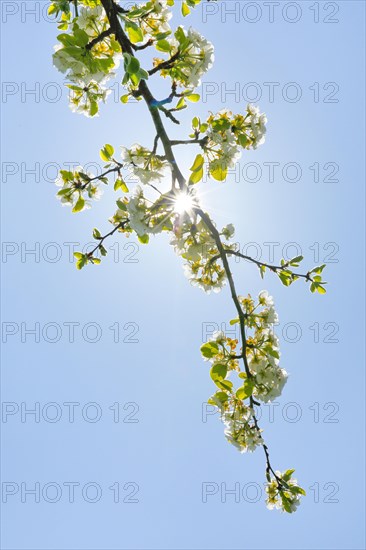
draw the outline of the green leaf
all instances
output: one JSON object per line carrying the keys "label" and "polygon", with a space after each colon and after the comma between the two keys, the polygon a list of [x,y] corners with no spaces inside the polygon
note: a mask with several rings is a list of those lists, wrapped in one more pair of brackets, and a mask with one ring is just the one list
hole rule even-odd
{"label": "green leaf", "polygon": [[101,239],[102,237],[100,231],[96,228],[94,228],[93,233],[93,238],[97,240]]}
{"label": "green leaf", "polygon": [[80,178],[84,180],[82,181],[89,182],[91,178],[86,174],[82,172],[78,172]]}
{"label": "green leaf", "polygon": [[65,170],[60,170],[60,173],[62,177],[65,181],[72,181],[74,179],[73,172]]}
{"label": "green leaf", "polygon": [[249,140],[246,134],[240,134],[238,137],[238,141],[240,145],[244,148],[247,146]]}
{"label": "green leaf", "polygon": [[127,211],[127,209],[126,205],[122,200],[118,199],[116,202],[117,206],[120,210]]}
{"label": "green leaf", "polygon": [[239,318],[235,318],[237,319],[230,320],[229,324],[232,325],[234,325],[240,322]]}
{"label": "green leaf", "polygon": [[282,476],[282,479],[286,482],[288,482],[291,478],[292,475],[295,471],[295,469],[287,469]]}
{"label": "green leaf", "polygon": [[214,357],[218,354],[219,350],[219,345],[215,342],[208,342],[204,344],[203,344],[200,349],[201,353],[205,358],[210,359]]}
{"label": "green leaf", "polygon": [[277,359],[281,358],[278,352],[278,351],[270,347],[266,347],[265,350],[266,353],[271,356]]}
{"label": "green leaf", "polygon": [[289,513],[292,513],[291,509],[290,502],[284,494],[283,491],[280,491],[280,493],[283,505],[285,511]]}
{"label": "green leaf", "polygon": [[230,121],[222,118],[221,119],[215,120],[212,123],[212,128],[216,131],[222,131],[227,130],[232,127]]}
{"label": "green leaf", "polygon": [[186,105],[185,98],[183,97],[181,98],[180,98],[176,106],[176,109],[179,110],[180,110],[186,107]]}
{"label": "green leaf", "polygon": [[290,286],[292,282],[292,275],[285,271],[282,271],[278,273],[278,277],[279,277],[281,281],[284,286]]}
{"label": "green leaf", "polygon": [[89,111],[90,116],[94,116],[98,113],[99,109],[99,107],[97,101],[91,101],[91,103]]}
{"label": "green leaf", "polygon": [[109,38],[111,48],[117,53],[120,53],[121,51],[121,47],[119,43],[112,37]]}
{"label": "green leaf", "polygon": [[326,264],[322,264],[321,266],[314,267],[310,272],[310,273],[314,273],[321,274],[324,269],[326,266]]}
{"label": "green leaf", "polygon": [[190,94],[185,96],[186,98],[187,99],[192,102],[198,102],[200,99],[200,95],[198,94]]}
{"label": "green leaf", "polygon": [[192,173],[189,180],[189,185],[193,185],[198,183],[198,182],[202,180],[204,172],[202,168],[197,171],[193,172]]}
{"label": "green leaf", "polygon": [[190,10],[186,2],[184,1],[183,0],[181,11],[182,11],[182,15],[185,17],[189,15],[190,14]]}
{"label": "green leaf", "polygon": [[199,153],[196,157],[194,162],[191,168],[189,169],[193,172],[199,171],[203,167],[204,163],[204,157],[200,154]]}
{"label": "green leaf", "polygon": [[[74,256],[77,258],[76,267],[79,271],[80,270],[88,263],[88,259],[87,255],[80,253],[74,253]],[[75,255],[78,254],[78,256]]]}
{"label": "green leaf", "polygon": [[87,33],[84,30],[80,29],[75,29],[74,32],[75,42],[78,46],[83,47],[85,47],[89,42],[89,37]]}
{"label": "green leaf", "polygon": [[114,148],[110,144],[106,144],[100,152],[100,156],[103,161],[107,162],[110,160],[114,153]]}
{"label": "green leaf", "polygon": [[149,76],[148,72],[140,67],[139,72],[138,70],[137,76],[142,80],[148,80]]}
{"label": "green leaf", "polygon": [[148,244],[149,242],[149,235],[146,234],[142,236],[138,236],[138,240],[143,244]]}
{"label": "green leaf", "polygon": [[143,39],[143,33],[140,27],[136,24],[132,22],[128,22],[127,24],[126,22],[126,28],[130,41],[135,44],[136,43],[141,42]]}
{"label": "green leaf", "polygon": [[72,191],[68,188],[65,188],[58,191],[57,195],[60,196],[67,195],[65,194],[70,194],[71,192]]}
{"label": "green leaf", "polygon": [[210,375],[213,381],[216,382],[217,380],[221,380],[220,381],[225,379],[227,374],[227,366],[224,364],[217,364],[212,367],[210,371]]}
{"label": "green leaf", "polygon": [[169,52],[171,51],[171,47],[170,44],[167,40],[163,39],[164,40],[158,40],[155,45],[157,50],[164,52]]}
{"label": "green leaf", "polygon": [[208,401],[208,403],[217,406],[216,402],[215,402],[214,398],[217,400],[222,404],[228,401],[228,396],[225,392],[221,391],[217,391]]}
{"label": "green leaf", "polygon": [[228,169],[227,168],[223,168],[220,166],[218,166],[212,169],[211,167],[210,172],[211,176],[217,181],[223,182],[226,178]]}
{"label": "green leaf", "polygon": [[114,191],[116,191],[120,189],[122,189],[123,192],[128,193],[129,191],[129,190],[126,184],[123,179],[119,178],[115,181],[114,187]]}
{"label": "green leaf", "polygon": [[296,267],[298,267],[299,263],[304,259],[303,256],[300,255],[290,260],[289,265]]}
{"label": "green leaf", "polygon": [[236,393],[237,398],[242,400],[248,398],[252,395],[254,387],[254,380],[252,379],[246,379],[244,382],[243,386],[238,389]]}
{"label": "green leaf", "polygon": [[233,383],[229,380],[225,380],[217,379],[215,382],[216,385],[221,389],[227,391],[231,391],[233,387]]}
{"label": "green leaf", "polygon": [[120,97],[120,101],[125,104],[129,101],[129,94],[126,94]]}
{"label": "green leaf", "polygon": [[132,57],[127,67],[127,70],[128,74],[132,75],[137,74],[140,68],[140,63],[138,59],[134,57]]}
{"label": "green leaf", "polygon": [[72,210],[74,213],[82,211],[85,205],[85,200],[82,195],[80,195],[75,205]]}
{"label": "green leaf", "polygon": [[134,86],[138,86],[139,84],[141,79],[139,75],[140,71],[140,69],[138,72],[134,74],[130,74],[130,79]]}
{"label": "green leaf", "polygon": [[47,11],[48,15],[53,15],[55,13],[57,14],[59,10],[57,8],[55,4],[51,4],[48,8],[49,9]]}
{"label": "green leaf", "polygon": [[[326,289],[320,283],[315,281],[310,285],[310,290],[312,293],[317,292],[320,294],[326,294]],[[323,282],[323,284],[327,284],[325,283]]]}
{"label": "green leaf", "polygon": [[75,39],[72,35],[65,33],[61,33],[61,34],[57,36],[58,41],[62,43],[65,46],[75,46]]}
{"label": "green leaf", "polygon": [[155,35],[155,39],[158,40],[162,40],[166,38],[171,35],[171,31],[167,31],[165,32],[158,33]]}
{"label": "green leaf", "polygon": [[200,121],[198,117],[194,117],[192,121],[192,126],[194,129],[199,127]]}

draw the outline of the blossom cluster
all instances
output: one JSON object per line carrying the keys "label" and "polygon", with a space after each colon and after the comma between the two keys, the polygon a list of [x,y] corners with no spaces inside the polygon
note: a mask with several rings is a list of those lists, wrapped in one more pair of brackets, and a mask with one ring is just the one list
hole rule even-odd
{"label": "blossom cluster", "polygon": [[168,52],[172,61],[156,58],[154,60],[155,68],[164,62],[164,64],[160,74],[164,77],[168,76],[176,83],[187,89],[192,90],[200,85],[202,76],[210,69],[213,64],[214,58],[214,48],[212,44],[197,31],[190,27],[187,32],[181,25],[173,35],[157,43],[157,48],[161,51]]}
{"label": "blossom cluster", "polygon": [[[201,347],[201,352],[204,358],[212,363],[210,374],[212,379],[219,389],[210,399],[209,403],[218,407],[221,412],[221,418],[225,426],[225,435],[228,442],[232,444],[241,452],[254,451],[256,447],[264,444],[261,435],[261,431],[255,424],[252,404],[246,405],[243,400],[250,396],[249,385],[253,386],[246,378],[246,374],[240,371],[239,361],[236,357],[236,350],[239,340],[228,338],[224,333],[220,331],[214,333],[208,342]],[[236,372],[240,378],[245,380],[246,395],[241,387],[235,392],[232,381],[228,378],[232,372]]]}
{"label": "blossom cluster", "polygon": [[98,200],[102,194],[102,190],[96,177],[92,173],[84,171],[82,167],[78,167],[73,171],[61,170],[55,182],[57,186],[62,188],[58,191],[57,196],[63,206],[71,206],[74,212],[78,212],[91,207],[91,200]]}
{"label": "blossom cluster", "polygon": [[79,15],[73,19],[70,25],[71,33],[62,33],[57,37],[60,44],[56,45],[53,60],[55,67],[64,74],[69,82],[68,86],[70,90],[70,106],[73,111],[88,116],[94,116],[98,113],[100,101],[105,102],[110,91],[106,86],[109,79],[115,75],[114,70],[118,68],[122,56],[120,46],[112,35],[107,36],[90,47],[89,44],[107,30],[109,25],[108,20],[102,7],[99,3],[93,3],[92,6],[86,5],[80,7]]}
{"label": "blossom cluster", "polygon": [[306,495],[305,490],[299,486],[296,479],[292,479],[293,469],[292,469],[282,473],[279,471],[274,472],[275,477],[271,478],[269,472],[267,475],[267,482],[266,489],[267,496],[266,503],[268,508],[272,509],[276,508],[285,512],[291,513],[295,512],[300,503],[301,495]]}
{"label": "blossom cluster", "polygon": [[169,22],[172,16],[171,10],[169,9],[168,0],[149,0],[148,2],[134,6],[128,10],[128,13],[122,16],[129,38],[133,44],[150,39],[162,40],[171,34]]}
{"label": "blossom cluster", "polygon": [[128,223],[122,231],[127,232],[134,231],[142,243],[148,243],[150,233],[154,235],[166,231],[173,231],[173,220],[176,215],[174,211],[174,200],[169,194],[161,196],[158,200],[153,203],[145,197],[141,187],[137,186],[130,198],[125,197],[117,202],[118,209],[115,213],[109,220],[113,225],[117,226],[123,221],[127,219]]}
{"label": "blossom cluster", "polygon": [[[245,316],[245,323],[251,334],[247,339],[246,359],[250,370],[251,377],[254,383],[253,394],[258,400],[265,402],[270,402],[281,395],[284,386],[287,380],[287,372],[279,366],[279,360],[280,356],[279,347],[279,341],[273,330],[273,325],[278,323],[278,317],[274,307],[273,297],[269,296],[268,291],[262,291],[259,295],[257,303],[253,300],[251,296],[243,297],[239,296],[238,298]],[[239,322],[239,317],[230,322],[235,323]]]}
{"label": "blossom cluster", "polygon": [[[238,341],[227,337],[223,332],[214,333],[213,337],[201,347],[201,352],[204,358],[212,363],[211,372],[211,377],[220,390],[209,401],[220,409],[223,420],[227,427],[225,434],[230,442],[243,452],[247,450],[253,450],[258,445],[263,444],[260,432],[255,423],[251,423],[253,398],[265,402],[272,401],[280,395],[287,379],[287,374],[285,370],[279,367],[279,358],[278,339],[270,326],[278,321],[272,298],[267,291],[261,291],[256,303],[249,294],[246,298],[238,296],[238,300],[242,310],[245,329],[251,334],[247,336],[245,350],[241,349],[239,355],[236,351]],[[232,382],[228,377],[234,370],[242,384],[236,391]],[[243,372],[240,368],[239,358],[243,360],[245,368]],[[239,318],[231,320],[232,325],[240,322]],[[243,403],[249,398],[249,407]]]}
{"label": "blossom cluster", "polygon": [[[202,220],[198,223],[186,222],[175,227],[175,231],[171,243],[176,251],[186,262],[184,266],[185,275],[193,286],[196,286],[208,293],[212,291],[216,293],[220,291],[226,283],[227,278],[216,243],[212,235]],[[231,238],[234,233],[234,227],[230,224],[222,230],[221,234],[226,238]],[[225,248],[229,249],[235,246],[227,244]]]}
{"label": "blossom cluster", "polygon": [[123,161],[131,173],[142,183],[146,185],[156,182],[160,182],[164,176],[164,171],[169,167],[169,163],[159,156],[138,144],[135,144],[128,149],[123,146],[121,155]]}
{"label": "blossom cluster", "polygon": [[[149,73],[141,67],[137,58],[126,51],[122,52],[120,45],[111,31],[109,21],[99,0],[80,0],[78,14],[72,17],[69,2],[64,0],[54,0],[49,7],[49,15],[62,13],[59,28],[64,31],[58,37],[59,44],[55,48],[53,62],[57,69],[66,75],[70,92],[70,106],[73,111],[88,116],[94,116],[98,114],[100,102],[105,102],[110,92],[107,86],[109,79],[115,76],[115,72],[123,58],[125,72],[122,83],[130,93],[121,98],[124,103],[129,95],[137,90],[141,79],[148,79]],[[143,4],[119,11],[119,19],[132,46],[136,44],[144,43],[141,47],[149,46],[154,44],[158,51],[169,53],[174,59],[174,63],[166,65],[161,72],[164,76],[169,75],[173,80],[190,90],[200,84],[200,78],[213,64],[213,45],[192,28],[186,31],[180,26],[173,36],[169,23],[172,14],[169,8],[174,4],[174,0],[150,0]],[[182,5],[194,7],[200,0],[186,0]],[[154,59],[155,66],[165,60]]]}
{"label": "blossom cluster", "polygon": [[225,411],[222,415],[222,420],[226,428],[224,432],[227,440],[230,443],[242,453],[247,452],[254,452],[258,446],[260,446],[264,444],[261,434],[261,430],[257,428],[257,427],[253,421],[253,409],[236,400],[233,409],[229,411]]}
{"label": "blossom cluster", "polygon": [[248,104],[245,113],[235,115],[230,111],[225,109],[216,114],[211,114],[205,123],[202,124],[196,117],[192,122],[193,133],[190,137],[200,139],[204,153],[204,159],[208,164],[208,171],[213,178],[219,181],[225,181],[229,168],[233,168],[240,157],[243,149],[255,149],[265,141],[267,117],[264,113],[261,114],[258,107]]}

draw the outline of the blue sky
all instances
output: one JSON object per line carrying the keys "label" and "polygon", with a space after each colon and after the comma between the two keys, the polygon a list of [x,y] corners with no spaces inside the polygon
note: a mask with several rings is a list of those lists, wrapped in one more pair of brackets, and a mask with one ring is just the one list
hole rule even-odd
{"label": "blue sky", "polygon": [[[216,44],[215,65],[203,81],[202,101],[183,113],[181,127],[167,126],[172,137],[188,136],[190,118],[226,107],[239,113],[252,98],[269,117],[266,145],[241,157],[237,178],[233,174],[225,184],[203,183],[203,204],[221,226],[233,222],[240,247],[269,260],[269,250],[275,250],[275,260],[300,249],[309,267],[327,260],[328,294],[314,297],[301,282],[287,290],[271,275],[262,282],[254,266],[232,263],[239,293],[257,293],[265,287],[273,294],[279,314],[282,364],[291,375],[281,398],[274,407],[264,407],[261,421],[274,465],[279,469],[296,468],[297,478],[308,494],[296,514],[289,516],[267,510],[264,504],[264,458],[260,450],[251,455],[241,455],[226,443],[220,421],[203,405],[214,389],[198,350],[206,333],[234,317],[228,290],[209,296],[190,286],[166,237],[156,238],[146,247],[120,237],[111,241],[112,250],[102,264],[77,272],[68,259],[73,243],[90,243],[92,227],[108,230],[107,217],[113,212],[115,197],[111,188],[92,209],[75,217],[54,198],[55,166],[66,167],[66,163],[99,163],[99,149],[106,143],[127,146],[137,141],[150,147],[155,134],[143,104],[121,105],[111,97],[98,119],[87,119],[70,112],[60,74],[52,67],[51,56],[57,29],[41,15],[44,2],[2,2],[3,145],[2,150],[2,329],[3,333],[2,416],[3,549],[364,549],[364,505],[364,168],[364,3],[359,1],[278,3],[272,21],[267,3],[228,2],[198,8],[187,24],[195,27]],[[187,170],[196,151],[186,148],[178,151],[182,168]],[[150,84],[158,98],[167,91],[158,78]],[[39,501],[25,491],[39,483]],[[70,502],[69,483],[75,483],[74,502]],[[24,411],[39,407],[39,419]],[[37,336],[26,332],[33,327]]]}

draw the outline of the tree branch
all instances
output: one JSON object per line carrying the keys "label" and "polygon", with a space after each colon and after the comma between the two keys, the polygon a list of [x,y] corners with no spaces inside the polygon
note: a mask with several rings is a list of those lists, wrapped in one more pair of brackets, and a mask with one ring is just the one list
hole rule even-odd
{"label": "tree branch", "polygon": [[172,146],[183,145],[195,144],[199,144],[202,148],[203,147],[208,138],[206,137],[205,137],[201,139],[183,140],[171,140],[171,142],[170,142]]}
{"label": "tree branch", "polygon": [[109,28],[101,33],[100,35],[95,38],[90,42],[86,45],[86,49],[89,50],[90,50],[97,44],[104,40],[104,39],[112,34],[113,34],[113,32],[111,28]]}
{"label": "tree branch", "polygon": [[179,49],[171,58],[159,64],[155,67],[154,68],[149,70],[148,73],[150,77],[161,70],[168,69],[172,67],[177,59],[179,58],[180,53]]}
{"label": "tree branch", "polygon": [[125,220],[124,220],[118,224],[115,228],[108,233],[102,237],[100,239],[97,246],[90,252],[86,255],[91,258],[97,250],[99,250],[103,244],[104,241],[109,237],[116,233],[120,228],[124,228],[127,224],[129,221],[129,219]]}
{"label": "tree branch", "polygon": [[[177,181],[182,190],[187,183],[177,164],[172,148],[170,144],[170,140],[167,134],[158,109],[152,105],[155,100],[145,80],[141,80],[139,86],[138,92],[144,99],[148,107],[154,123],[157,132],[162,142],[167,160],[171,166],[173,177],[173,182]],[[117,15],[116,5],[113,0],[100,0],[106,13],[112,29],[123,51],[127,51],[131,56],[135,56],[133,50],[126,35],[123,30]]]}
{"label": "tree branch", "polygon": [[[226,251],[228,255],[233,255],[247,260],[255,264],[259,267],[266,267],[271,271],[276,272],[281,271],[286,269],[290,266],[290,262],[287,262],[282,266],[271,265],[257,260],[249,256],[243,254],[239,252],[231,250]],[[293,277],[303,278],[309,281],[314,281],[311,277],[309,272],[305,274],[293,273]]]}
{"label": "tree branch", "polygon": [[[252,378],[248,363],[246,351],[247,347],[245,324],[245,315],[240,304],[227,256],[233,252],[225,249],[224,245],[221,240],[220,234],[208,215],[199,207],[193,208],[197,214],[202,220],[210,232],[217,246],[229,284],[232,299],[238,314],[240,324],[240,328],[242,343],[242,357],[246,374],[249,379]],[[156,102],[145,80],[141,80],[139,85],[138,92],[144,99],[147,105],[153,120],[157,133],[163,145],[166,157],[172,167],[173,182],[178,181],[180,188],[184,190],[187,186],[186,181],[178,166],[172,148],[173,142],[169,139],[160,115],[159,110],[153,103]],[[120,43],[122,50],[134,56],[133,49],[118,19],[117,15],[120,10],[113,0],[100,0],[105,10],[111,26],[118,42]],[[162,63],[148,72],[151,75],[165,68],[169,68],[179,56],[179,51],[169,60]],[[267,472],[271,471],[274,475],[279,487],[281,487],[279,479],[272,468],[270,462],[268,449],[264,441],[262,445],[265,453],[267,466]],[[250,405],[253,411],[253,416],[256,429],[260,432],[257,420],[255,416],[253,406],[255,403],[254,399],[250,396]],[[118,226],[103,238],[102,242],[108,236],[118,230]]]}

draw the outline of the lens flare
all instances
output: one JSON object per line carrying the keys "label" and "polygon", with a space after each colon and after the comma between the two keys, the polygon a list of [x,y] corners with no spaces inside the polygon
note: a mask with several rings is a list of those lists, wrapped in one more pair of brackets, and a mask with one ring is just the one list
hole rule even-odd
{"label": "lens flare", "polygon": [[182,193],[178,194],[174,201],[174,211],[180,215],[182,215],[185,213],[190,213],[193,209],[195,203],[194,202],[194,198],[193,196],[186,193]]}

